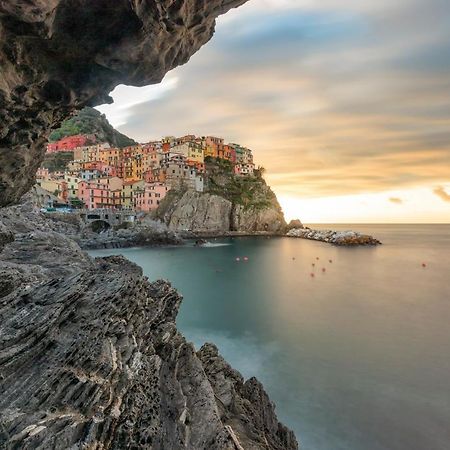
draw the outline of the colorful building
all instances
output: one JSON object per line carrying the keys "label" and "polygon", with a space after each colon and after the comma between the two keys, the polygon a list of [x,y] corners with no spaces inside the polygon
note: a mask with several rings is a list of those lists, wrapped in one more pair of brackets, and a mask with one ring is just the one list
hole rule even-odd
{"label": "colorful building", "polygon": [[137,211],[149,212],[157,208],[162,200],[166,195],[170,188],[166,184],[162,183],[145,183],[142,187],[137,189],[135,193],[134,202],[134,206]]}
{"label": "colorful building", "polygon": [[209,156],[229,161],[232,165],[235,174],[241,176],[250,176],[254,174],[255,167],[251,150],[238,144],[225,144],[223,138],[211,136],[196,137],[192,134],[176,138],[170,135],[159,141],[153,141],[146,144],[130,146],[122,149],[112,148],[107,144],[85,145],[89,140],[75,136],[62,140],[55,147],[52,143],[51,149],[62,148],[66,150],[74,146],[74,158],[64,173],[50,173],[44,169],[39,170],[38,181],[43,188],[55,193],[63,200],[77,197],[85,203],[88,208],[114,208],[131,209],[136,208],[142,211],[150,211],[156,207],[169,189],[192,189],[200,192],[204,190],[205,170],[205,157]]}
{"label": "colorful building", "polygon": [[70,151],[74,150],[75,148],[84,146],[88,140],[88,136],[82,135],[75,135],[73,136],[69,136],[65,137],[58,141],[49,143],[47,145],[47,153],[52,153]]}
{"label": "colorful building", "polygon": [[121,204],[122,188],[123,181],[117,177],[109,177],[107,178],[101,178],[88,181],[81,181],[78,185],[78,198],[85,204],[88,209],[109,209],[120,208]]}
{"label": "colorful building", "polygon": [[122,187],[121,202],[121,209],[133,209],[135,205],[134,201],[136,192],[142,189],[145,184],[146,183],[142,180],[138,181],[128,181],[124,182]]}

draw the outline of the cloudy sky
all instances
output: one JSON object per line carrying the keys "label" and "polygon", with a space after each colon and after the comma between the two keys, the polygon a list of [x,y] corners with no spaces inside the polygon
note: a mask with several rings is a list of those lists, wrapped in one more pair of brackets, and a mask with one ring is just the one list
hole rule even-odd
{"label": "cloudy sky", "polygon": [[276,192],[288,218],[299,217],[307,222],[450,222],[450,2],[446,0],[252,0],[219,19],[214,38],[194,56],[188,64],[169,72],[161,85],[138,88],[119,86],[112,94],[116,104],[100,108],[121,131],[142,142],[168,135],[198,134],[223,136],[228,142],[238,142],[253,149],[256,162],[267,169],[267,180]]}

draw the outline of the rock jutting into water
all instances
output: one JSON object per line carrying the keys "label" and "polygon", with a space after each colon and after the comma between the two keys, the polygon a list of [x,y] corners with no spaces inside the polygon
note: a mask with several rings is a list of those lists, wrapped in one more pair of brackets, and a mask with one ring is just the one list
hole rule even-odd
{"label": "rock jutting into water", "polygon": [[283,234],[286,230],[286,224],[282,210],[275,194],[267,184],[260,173],[254,176],[241,177],[237,176],[227,167],[211,158],[206,164],[205,192],[200,192],[173,190],[165,197],[154,214],[172,230],[180,232],[190,232],[211,235],[226,235],[231,232],[252,234],[260,232],[274,234]]}
{"label": "rock jutting into water", "polygon": [[297,228],[289,230],[286,235],[289,237],[301,238],[325,242],[341,246],[378,245],[382,242],[371,236],[362,234],[352,231],[343,231],[321,230],[314,230],[307,228]]}
{"label": "rock jutting into water", "polygon": [[277,421],[273,406],[260,384],[254,378],[246,381],[221,358],[216,348],[209,343],[197,352],[177,330],[175,320],[182,297],[166,281],[148,282],[139,267],[122,257],[90,258],[72,239],[53,231],[17,230],[17,222],[1,225],[2,245],[0,259],[0,448],[35,449],[99,448],[110,449],[136,448],[145,449],[157,448],[203,450],[234,450],[233,436],[246,449],[297,449],[295,435]]}
{"label": "rock jutting into water", "polygon": [[11,241],[11,230],[22,233],[37,231],[53,231],[69,237],[78,243],[82,249],[97,249],[120,248],[143,246],[176,245],[183,243],[180,237],[166,226],[147,217],[142,218],[139,222],[127,224],[129,228],[110,229],[103,232],[94,232],[88,223],[87,225],[76,212],[72,213],[44,212],[40,211],[40,203],[35,194],[35,187],[25,195],[17,205],[0,208],[0,249],[2,241]]}

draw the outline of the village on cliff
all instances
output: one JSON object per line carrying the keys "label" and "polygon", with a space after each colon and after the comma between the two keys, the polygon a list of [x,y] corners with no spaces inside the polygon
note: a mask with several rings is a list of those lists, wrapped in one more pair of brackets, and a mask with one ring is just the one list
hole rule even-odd
{"label": "village on cliff", "polygon": [[189,135],[178,138],[165,136],[162,140],[120,148],[113,148],[107,143],[96,143],[96,137],[88,135],[73,135],[47,144],[47,158],[60,154],[70,155],[68,163],[63,170],[53,170],[47,166],[38,169],[36,182],[43,192],[50,192],[53,196],[47,195],[46,207],[52,207],[56,204],[64,204],[68,206],[88,209],[129,210],[148,212],[157,208],[170,189],[182,189],[203,192],[205,188],[206,162],[214,159],[228,162],[231,171],[237,176],[251,176],[255,173],[252,151],[237,144],[225,144],[222,138],[210,136],[200,137]]}

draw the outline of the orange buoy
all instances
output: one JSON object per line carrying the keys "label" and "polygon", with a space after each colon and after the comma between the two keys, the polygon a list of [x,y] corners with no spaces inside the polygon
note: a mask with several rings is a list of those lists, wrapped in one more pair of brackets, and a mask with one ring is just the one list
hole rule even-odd
{"label": "orange buoy", "polygon": [[316,260],[319,260],[319,257],[316,257]]}

